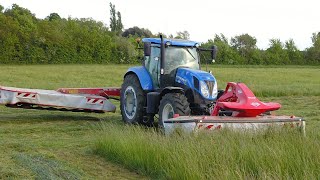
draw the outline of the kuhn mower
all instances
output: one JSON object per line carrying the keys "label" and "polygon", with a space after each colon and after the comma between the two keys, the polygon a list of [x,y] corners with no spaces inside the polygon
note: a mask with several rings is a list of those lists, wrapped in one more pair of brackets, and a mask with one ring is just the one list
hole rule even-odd
{"label": "kuhn mower", "polygon": [[131,67],[124,76],[124,80],[121,88],[63,88],[56,91],[4,87],[0,87],[0,103],[10,107],[53,110],[69,111],[104,112],[115,112],[115,106],[110,103],[109,99],[116,99],[120,100],[120,108],[123,121],[130,124],[142,124],[153,125],[155,120],[158,119],[158,124],[166,133],[170,133],[176,129],[181,128],[185,131],[211,130],[223,128],[250,129],[262,129],[271,126],[281,126],[286,125],[300,129],[304,132],[305,122],[303,118],[288,116],[276,116],[270,115],[270,111],[278,110],[281,104],[275,103],[266,103],[259,101],[248,87],[242,83],[236,83],[230,82],[224,91],[218,91],[217,85],[217,81],[211,73],[200,70],[200,53],[203,51],[210,51],[212,59],[215,59],[217,50],[215,46],[210,49],[202,49],[197,42],[184,40],[164,39],[160,35],[160,38],[144,38],[144,57],[142,66]]}

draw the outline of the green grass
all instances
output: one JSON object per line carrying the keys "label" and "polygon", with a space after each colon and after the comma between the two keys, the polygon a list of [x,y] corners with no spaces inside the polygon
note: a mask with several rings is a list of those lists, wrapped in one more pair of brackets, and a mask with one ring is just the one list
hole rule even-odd
{"label": "green grass", "polygon": [[[31,110],[7,108],[0,105],[0,179],[68,179],[69,176],[72,179],[143,179],[144,177],[138,174],[113,163],[107,162],[102,158],[96,155],[92,149],[96,140],[96,133],[100,128],[100,122],[108,123],[111,122],[117,122],[121,125],[120,117],[118,113],[102,114],[96,114]],[[111,78],[116,67],[118,75],[116,79],[121,79],[122,74],[126,71],[127,66],[73,65],[58,65],[46,66],[36,65],[34,66],[0,66],[0,85],[8,86],[49,89],[56,89],[60,87],[92,87],[119,86],[119,82]]]}
{"label": "green grass", "polygon": [[[0,66],[0,84],[8,86],[14,86],[36,88],[56,89],[60,87],[94,87],[98,86],[102,87],[113,86],[120,86],[122,82],[124,73],[125,73],[130,65],[35,65],[15,66],[12,65],[8,66]],[[210,65],[208,69],[212,71],[218,81],[218,85],[219,89],[224,89],[227,82],[244,82],[258,97],[283,96],[320,96],[319,86],[320,82],[320,67],[289,66],[289,69],[285,66],[275,67],[268,67],[266,68],[259,66],[240,67],[234,66],[223,66],[219,65],[218,67]]]}
{"label": "green grass", "polygon": [[30,155],[24,153],[20,153],[13,157],[15,158],[18,163],[29,169],[36,174],[36,178],[39,179],[60,179],[58,178],[67,179],[80,179],[81,177],[81,173],[76,172],[75,170],[70,168],[66,165],[63,164],[59,161],[57,161],[51,158],[45,157],[41,155],[30,156]]}
{"label": "green grass", "polygon": [[34,88],[51,89],[55,89],[63,87],[101,87],[120,86],[123,78],[124,73],[126,72],[129,66],[127,65],[109,65],[111,66],[103,65],[9,65],[0,66],[0,85],[7,86],[13,86]]}
{"label": "green grass", "polygon": [[[287,67],[235,66],[209,66],[218,80],[219,89],[223,89],[227,81],[241,81],[247,84],[261,100],[280,102],[283,107],[277,114],[292,114],[305,117],[307,121],[307,136],[303,137],[292,131],[263,133],[255,135],[224,131],[206,134],[164,137],[153,130],[134,126],[125,126],[121,121],[120,113],[96,114],[42,111],[6,108],[0,105],[0,178],[30,179],[34,178],[41,179],[45,178],[98,179],[139,179],[147,177],[165,179],[210,179],[214,178],[225,179],[237,178],[242,179],[289,179],[317,179],[320,175],[320,153],[319,149],[320,131],[320,67],[292,66]],[[0,66],[0,85],[9,86],[48,89],[56,89],[62,87],[94,87],[121,86],[123,75],[130,65],[50,65],[16,66]]]}
{"label": "green grass", "polygon": [[104,126],[103,130],[109,132],[108,135],[102,136],[96,145],[98,153],[110,160],[124,165],[143,174],[147,174],[154,178],[175,179],[210,179],[217,177],[224,179],[315,179],[320,176],[320,158],[319,149],[320,147],[319,136],[309,132],[308,136],[304,137],[299,133],[295,131],[284,129],[280,132],[275,130],[264,133],[251,134],[249,133],[237,133],[224,130],[218,132],[204,133],[188,136],[189,135],[164,137],[154,131],[146,130],[136,127],[127,127],[111,126]]}
{"label": "green grass", "polygon": [[67,179],[66,176],[76,177],[70,179],[110,179],[114,178],[123,179],[129,179],[144,178],[135,173],[127,170],[121,166],[107,162],[93,153],[92,148],[96,139],[96,132],[99,128],[100,121],[109,122],[119,117],[112,114],[107,116],[81,113],[56,112],[16,109],[10,109],[0,106],[0,179],[6,179],[10,178],[19,179]]}
{"label": "green grass", "polygon": [[297,67],[285,68],[262,68],[256,67],[244,68],[228,67],[218,68],[214,68],[210,67],[216,77],[220,83],[218,84],[219,88],[223,88],[227,82],[233,81],[234,82],[243,82],[254,92],[256,96],[261,97],[268,97],[272,96],[276,97],[283,96],[320,96],[320,90],[319,92],[320,82],[320,68],[301,68]]}
{"label": "green grass", "polygon": [[158,133],[152,129],[147,129],[139,127],[103,124],[96,145],[96,149],[97,153],[109,160],[123,165],[142,174],[145,174],[154,178],[167,179],[211,179],[214,177],[218,177],[222,179],[317,179],[320,175],[320,108],[320,97],[313,96],[311,97],[288,97],[262,98],[266,100],[280,101],[285,107],[277,113],[280,114],[294,114],[304,116],[307,120],[306,137],[302,136],[300,132],[292,129],[281,129],[281,131],[271,129],[267,132],[251,133],[238,133],[227,131],[219,131],[211,133],[202,133],[195,135],[187,135],[179,136],[175,135],[166,137]]}

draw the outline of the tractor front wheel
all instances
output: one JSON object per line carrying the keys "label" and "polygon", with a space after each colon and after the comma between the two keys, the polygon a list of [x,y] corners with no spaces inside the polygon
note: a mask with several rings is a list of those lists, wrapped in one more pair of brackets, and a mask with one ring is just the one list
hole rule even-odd
{"label": "tractor front wheel", "polygon": [[167,119],[173,118],[174,114],[177,114],[185,116],[190,115],[191,110],[190,109],[189,104],[187,100],[186,96],[180,93],[168,93],[163,96],[160,102],[159,113],[159,128],[164,128],[164,121],[169,120]]}

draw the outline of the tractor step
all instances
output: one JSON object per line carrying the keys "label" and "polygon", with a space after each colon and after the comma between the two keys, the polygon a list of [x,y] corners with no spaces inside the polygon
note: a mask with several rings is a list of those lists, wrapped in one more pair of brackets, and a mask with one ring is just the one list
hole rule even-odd
{"label": "tractor step", "polygon": [[115,112],[116,108],[108,99],[109,98],[93,94],[73,94],[68,92],[64,93],[65,92],[51,90],[33,89],[20,88],[10,87],[6,87],[0,86],[0,104],[6,105],[7,107],[22,108],[46,110],[72,111],[75,112],[95,112],[99,113],[106,112]]}

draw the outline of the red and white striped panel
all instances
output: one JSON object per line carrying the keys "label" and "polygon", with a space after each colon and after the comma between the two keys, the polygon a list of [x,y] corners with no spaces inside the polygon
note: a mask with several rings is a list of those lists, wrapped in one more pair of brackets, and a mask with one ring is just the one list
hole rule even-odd
{"label": "red and white striped panel", "polygon": [[87,104],[102,105],[104,104],[104,99],[96,98],[87,98]]}
{"label": "red and white striped panel", "polygon": [[32,93],[18,92],[16,97],[19,98],[36,99],[36,93]]}
{"label": "red and white striped panel", "polygon": [[210,130],[221,129],[222,126],[221,125],[207,124],[201,124],[197,126],[198,130]]}

